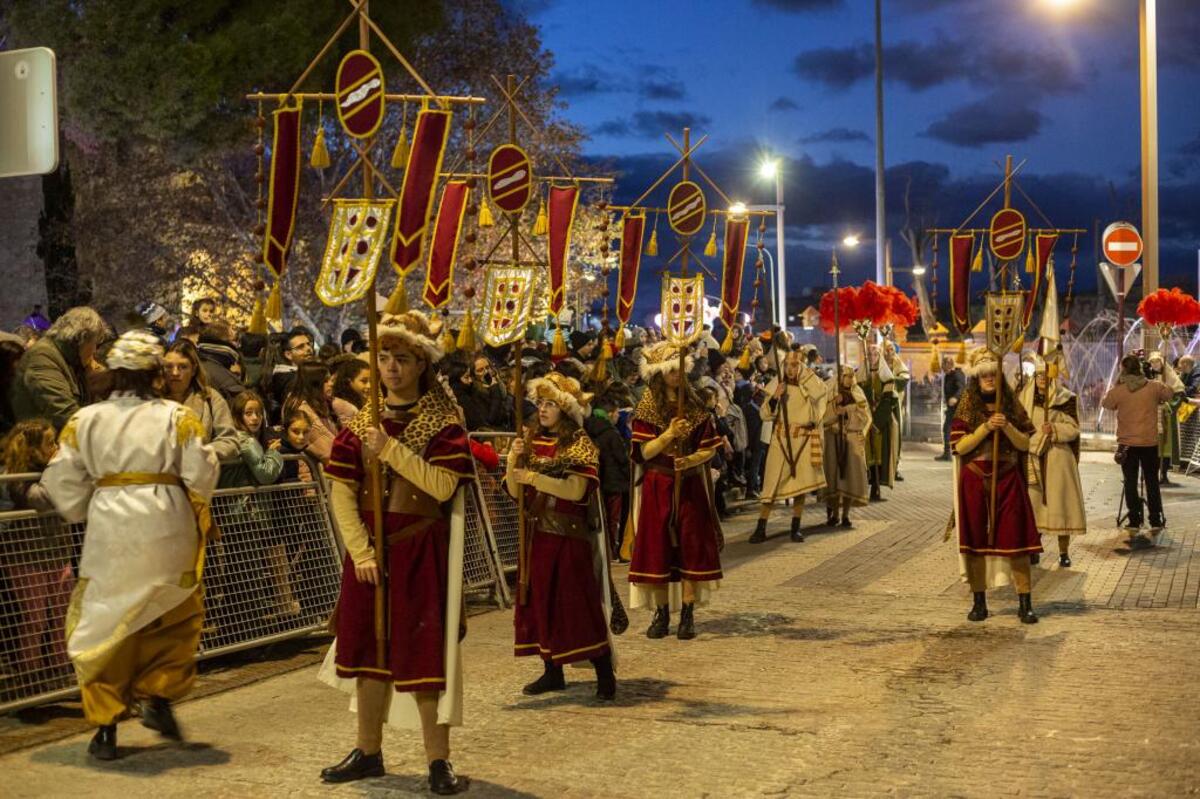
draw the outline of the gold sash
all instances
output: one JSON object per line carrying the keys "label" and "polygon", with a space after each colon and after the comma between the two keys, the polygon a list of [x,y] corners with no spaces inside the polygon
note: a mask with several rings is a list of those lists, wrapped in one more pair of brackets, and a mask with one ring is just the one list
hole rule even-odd
{"label": "gold sash", "polygon": [[198,583],[201,579],[207,541],[219,539],[219,531],[212,519],[211,510],[208,502],[195,493],[187,489],[182,479],[177,475],[161,473],[137,472],[123,472],[105,476],[96,481],[97,488],[105,488],[156,485],[173,486],[183,489],[187,494],[197,525],[200,537],[195,570],[195,578]]}

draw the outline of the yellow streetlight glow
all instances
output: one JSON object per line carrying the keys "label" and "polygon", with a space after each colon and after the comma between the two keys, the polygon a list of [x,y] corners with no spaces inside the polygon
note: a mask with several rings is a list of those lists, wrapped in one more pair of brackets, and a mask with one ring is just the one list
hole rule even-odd
{"label": "yellow streetlight glow", "polygon": [[856,235],[847,235],[842,242],[844,246],[849,247],[856,247],[860,242],[860,238]]}
{"label": "yellow streetlight glow", "polygon": [[1080,0],[1043,0],[1044,3],[1055,11],[1063,11],[1079,4]]}
{"label": "yellow streetlight glow", "polygon": [[734,202],[729,208],[729,214],[733,216],[744,216],[747,212],[747,205],[743,202]]}
{"label": "yellow streetlight glow", "polygon": [[923,276],[926,272],[926,267],[922,265],[918,264],[912,268],[912,274],[918,277]]}
{"label": "yellow streetlight glow", "polygon": [[759,172],[760,176],[764,179],[770,180],[775,178],[778,171],[778,161],[774,159],[766,159],[760,165]]}

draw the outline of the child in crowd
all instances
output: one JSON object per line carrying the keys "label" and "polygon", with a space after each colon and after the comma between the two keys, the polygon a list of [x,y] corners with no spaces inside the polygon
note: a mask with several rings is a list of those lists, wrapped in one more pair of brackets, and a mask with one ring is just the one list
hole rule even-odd
{"label": "child in crowd", "polygon": [[231,408],[238,433],[238,459],[223,465],[219,487],[224,488],[275,484],[283,468],[283,462],[278,450],[282,442],[277,440],[267,444],[264,401],[257,393],[248,390],[236,395]]}
{"label": "child in crowd", "polygon": [[280,453],[285,456],[298,456],[296,459],[285,459],[279,480],[280,483],[296,482],[312,483],[314,472],[306,454],[311,428],[308,416],[300,408],[292,408],[284,419],[283,435],[279,449]]}

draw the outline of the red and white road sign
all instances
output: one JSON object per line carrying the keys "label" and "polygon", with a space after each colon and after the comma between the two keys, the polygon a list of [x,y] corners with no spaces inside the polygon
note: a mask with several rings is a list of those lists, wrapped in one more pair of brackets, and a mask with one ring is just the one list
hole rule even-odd
{"label": "red and white road sign", "polygon": [[1143,240],[1135,226],[1126,222],[1117,222],[1108,226],[1105,230],[1102,237],[1102,249],[1106,260],[1115,265],[1124,267],[1132,264],[1139,260],[1143,252]]}

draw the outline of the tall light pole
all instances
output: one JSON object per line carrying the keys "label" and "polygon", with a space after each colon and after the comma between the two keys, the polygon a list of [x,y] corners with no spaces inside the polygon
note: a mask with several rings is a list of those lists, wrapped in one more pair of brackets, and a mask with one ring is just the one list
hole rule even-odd
{"label": "tall light pole", "polygon": [[785,228],[782,175],[782,170],[778,159],[766,159],[760,164],[759,173],[763,179],[774,181],[775,189],[776,234],[777,270],[775,285],[776,297],[774,304],[776,311],[775,324],[779,325],[782,329],[786,329],[787,309],[786,277]]}
{"label": "tall light pole", "polygon": [[875,186],[876,200],[876,283],[885,284],[885,254],[886,231],[884,137],[883,72],[882,22],[881,4],[882,0],[875,0],[875,48],[876,154]]}

